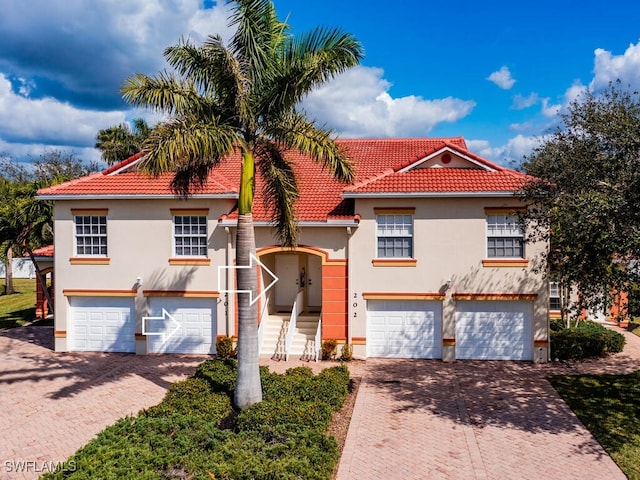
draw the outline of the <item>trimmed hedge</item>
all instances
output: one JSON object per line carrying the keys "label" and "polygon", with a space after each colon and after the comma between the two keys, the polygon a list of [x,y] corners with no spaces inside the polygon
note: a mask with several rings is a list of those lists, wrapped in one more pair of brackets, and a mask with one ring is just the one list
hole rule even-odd
{"label": "trimmed hedge", "polygon": [[617,353],[623,350],[625,342],[624,336],[597,323],[589,321],[580,321],[576,327],[566,328],[564,327],[556,331],[557,324],[553,326],[550,333],[551,349],[552,358],[560,360],[573,360],[604,356],[610,353]]}
{"label": "trimmed hedge", "polygon": [[317,375],[305,367],[291,369],[284,375],[273,374],[261,366],[261,374],[265,400],[238,413],[231,406],[237,376],[237,361],[233,359],[212,359],[200,364],[194,376],[171,386],[161,403],[143,411],[136,417],[126,417],[107,428],[70,458],[66,465],[74,465],[74,470],[67,469],[44,475],[45,479],[150,479],[158,480],[185,478],[197,480],[224,479],[291,479],[330,480],[339,457],[337,442],[326,434],[333,412],[342,405],[346,397],[350,380],[346,366],[330,368]]}

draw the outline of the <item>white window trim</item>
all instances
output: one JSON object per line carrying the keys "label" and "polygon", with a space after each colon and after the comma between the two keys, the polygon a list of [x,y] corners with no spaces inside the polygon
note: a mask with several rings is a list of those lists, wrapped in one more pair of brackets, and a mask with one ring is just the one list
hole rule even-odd
{"label": "white window trim", "polygon": [[[380,212],[375,214],[375,253],[374,258],[377,260],[396,260],[415,259],[415,242],[414,213],[388,213]],[[411,233],[409,234],[387,235],[379,235],[378,229],[379,223],[379,217],[386,216],[384,217],[395,216],[399,216],[397,215],[410,217],[411,221],[410,225]],[[378,245],[378,241],[380,237],[385,238],[410,238],[411,242],[410,248],[411,252],[411,256],[379,256],[378,253],[379,248]]]}
{"label": "white window trim", "polygon": [[[486,235],[485,240],[486,258],[491,259],[526,259],[526,255],[524,239],[524,233],[518,223],[517,216],[513,214],[495,213],[488,213],[485,215]],[[489,238],[519,238],[522,242],[522,256],[489,256]],[[510,232],[506,231],[498,234],[490,231],[489,224],[489,217],[505,217],[504,231],[508,229],[506,227],[511,226]]]}
{"label": "white window trim", "polygon": [[[208,251],[209,231],[208,218],[206,215],[198,214],[174,214],[172,217],[171,227],[172,249],[172,258],[208,258]],[[184,218],[193,217],[204,218],[204,225],[207,231],[203,234],[189,235],[181,235],[182,238],[205,238],[205,244],[206,254],[192,254],[186,255],[177,253],[176,239],[177,235],[175,231],[176,223],[176,218],[180,217]]]}
{"label": "white window trim", "polygon": [[[107,215],[103,214],[89,214],[79,213],[73,215],[73,242],[74,246],[73,247],[74,257],[90,257],[107,258],[109,253],[108,236],[108,224]],[[78,241],[78,237],[87,238],[106,238],[106,253],[79,253],[78,248],[79,248]],[[77,230],[78,224],[78,217],[98,217],[98,228],[103,224],[99,219],[104,219],[105,234],[78,234]],[[85,226],[84,222],[81,226]],[[86,244],[82,247],[86,248]]]}

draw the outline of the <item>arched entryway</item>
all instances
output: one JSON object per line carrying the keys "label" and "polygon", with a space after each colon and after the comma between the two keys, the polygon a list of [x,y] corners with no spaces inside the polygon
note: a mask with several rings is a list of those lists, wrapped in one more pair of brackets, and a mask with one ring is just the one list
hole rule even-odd
{"label": "arched entryway", "polygon": [[[278,279],[274,286],[266,293],[260,307],[260,316],[263,332],[261,354],[271,354],[271,343],[275,343],[274,349],[276,354],[284,352],[272,337],[278,335],[280,339],[286,332],[290,319],[296,317],[297,332],[306,335],[307,344],[310,344],[312,335],[315,341],[314,348],[322,339],[331,338],[345,341],[347,334],[347,275],[346,260],[332,260],[325,251],[315,247],[301,246],[294,249],[286,249],[276,246],[258,249],[257,254],[261,261]],[[262,285],[269,285],[272,279],[263,271]],[[281,331],[273,332],[268,329],[277,329],[279,325]],[[302,343],[302,334],[297,339]],[[294,348],[294,358],[298,353]]]}

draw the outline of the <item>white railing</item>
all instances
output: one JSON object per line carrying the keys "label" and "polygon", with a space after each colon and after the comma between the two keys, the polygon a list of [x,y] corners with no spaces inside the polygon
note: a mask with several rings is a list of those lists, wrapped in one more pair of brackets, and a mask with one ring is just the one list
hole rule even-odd
{"label": "white railing", "polygon": [[304,310],[304,290],[300,289],[297,294],[292,309],[289,324],[285,341],[285,360],[288,361],[290,352],[291,345],[293,342],[293,337],[297,328],[297,318],[300,313]]}
{"label": "white railing", "polygon": [[269,316],[268,309],[270,298],[269,294],[265,298],[264,304],[260,316],[260,321],[258,331],[259,352],[262,350],[262,346],[264,333],[264,329],[266,325]]}
{"label": "white railing", "polygon": [[321,345],[322,320],[322,316],[320,315],[318,319],[318,323],[314,342],[314,347],[315,361],[317,362],[320,355]]}

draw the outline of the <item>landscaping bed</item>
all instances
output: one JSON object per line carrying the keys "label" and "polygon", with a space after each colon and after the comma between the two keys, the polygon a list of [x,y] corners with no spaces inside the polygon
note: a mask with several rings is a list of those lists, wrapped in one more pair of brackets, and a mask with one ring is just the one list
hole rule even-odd
{"label": "landscaping bed", "polygon": [[282,375],[270,372],[266,367],[261,367],[264,401],[238,412],[232,408],[232,401],[237,371],[235,359],[203,361],[193,377],[172,385],[161,403],[141,412],[137,417],[125,417],[104,430],[94,439],[68,459],[66,464],[74,466],[44,476],[49,479],[208,479],[332,479],[339,459],[340,444],[330,433],[330,426],[337,420],[345,434],[349,420],[337,414],[343,406],[352,384],[347,367],[343,365],[327,368],[315,376],[308,367],[292,368]]}

